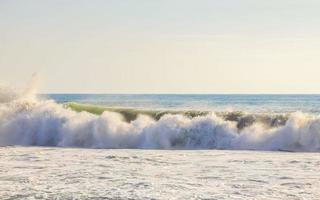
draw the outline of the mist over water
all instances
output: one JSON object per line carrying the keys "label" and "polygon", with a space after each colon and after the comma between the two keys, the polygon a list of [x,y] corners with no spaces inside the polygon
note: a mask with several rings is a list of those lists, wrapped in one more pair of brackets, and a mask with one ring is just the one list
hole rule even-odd
{"label": "mist over water", "polygon": [[[200,115],[188,115],[180,112],[167,112],[157,118],[147,113],[137,112],[135,117],[129,121],[122,113],[115,110],[104,110],[99,114],[94,114],[86,111],[78,112],[63,104],[47,98],[40,98],[35,95],[35,90],[27,89],[31,92],[18,91],[8,88],[1,88],[0,93],[0,146],[14,145],[37,146],[79,147],[88,148],[131,148],[154,149],[218,149],[241,150],[304,151],[320,151],[320,119],[316,114],[299,112],[285,113],[281,122],[277,123],[271,120],[278,120],[280,117],[273,117],[275,113],[264,113],[268,120],[254,113],[246,113],[237,118],[228,117],[227,112],[208,110]],[[242,126],[238,126],[241,119],[251,121]]]}

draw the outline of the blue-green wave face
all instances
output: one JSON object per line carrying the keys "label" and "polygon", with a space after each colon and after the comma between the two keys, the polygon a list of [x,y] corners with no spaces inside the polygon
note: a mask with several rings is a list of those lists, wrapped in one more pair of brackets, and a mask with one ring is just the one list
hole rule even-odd
{"label": "blue-green wave face", "polygon": [[[97,115],[101,115],[104,111],[115,112],[121,114],[128,123],[134,120],[140,115],[146,115],[156,120],[158,120],[166,114],[181,115],[191,118],[199,116],[205,116],[213,112],[211,111],[184,110],[148,110],[128,108],[113,108],[100,106],[96,105],[75,103],[76,102],[71,102],[64,104],[66,107],[78,112],[88,112]],[[235,111],[233,112],[215,112],[216,115],[224,119],[224,120],[236,122],[239,129],[249,126],[257,122],[262,123],[267,126],[272,127],[276,127],[284,125],[288,118],[288,114],[255,114]]]}
{"label": "blue-green wave face", "polygon": [[100,115],[105,111],[120,113],[127,121],[131,121],[137,118],[138,115],[146,115],[153,118],[154,119],[159,120],[163,115],[168,114],[181,114],[190,117],[201,116],[206,115],[210,113],[210,111],[206,111],[186,110],[145,110],[141,109],[125,108],[105,107],[103,106],[88,104],[83,104],[72,102],[70,102],[65,104],[65,108],[66,107],[78,112],[85,111],[93,114]]}

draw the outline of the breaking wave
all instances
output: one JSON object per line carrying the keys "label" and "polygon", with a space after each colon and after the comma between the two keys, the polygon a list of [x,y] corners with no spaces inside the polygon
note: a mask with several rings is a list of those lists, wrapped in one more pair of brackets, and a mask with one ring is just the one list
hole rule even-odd
{"label": "breaking wave", "polygon": [[[145,115],[150,117],[155,120],[160,120],[164,116],[169,114],[174,115],[182,115],[186,117],[191,118],[210,115],[213,111],[197,110],[142,110],[131,108],[120,108],[97,106],[98,105],[82,104],[73,102],[65,103],[65,108],[70,108],[75,111],[80,112],[85,111],[93,114],[100,115],[105,111],[114,112],[121,114],[126,122],[130,122],[136,119],[140,115]],[[248,113],[237,111],[230,111],[228,112],[215,112],[216,115],[227,121],[232,121],[236,122],[238,129],[242,129],[251,125],[258,122],[262,123],[266,126],[272,127],[283,126],[288,119],[288,114],[256,114]]]}
{"label": "breaking wave", "polygon": [[240,150],[263,150],[286,151],[320,151],[320,117],[314,115],[298,112],[284,115],[233,113],[198,112],[184,111],[174,112],[166,111],[161,114],[155,111],[135,111],[133,116],[128,117],[128,112],[133,110],[101,110],[101,114],[94,114],[77,104],[73,106],[59,104],[51,100],[36,98],[36,95],[24,92],[17,92],[7,88],[0,88],[0,146],[10,145],[75,147],[92,148],[131,148],[154,149],[217,149]]}

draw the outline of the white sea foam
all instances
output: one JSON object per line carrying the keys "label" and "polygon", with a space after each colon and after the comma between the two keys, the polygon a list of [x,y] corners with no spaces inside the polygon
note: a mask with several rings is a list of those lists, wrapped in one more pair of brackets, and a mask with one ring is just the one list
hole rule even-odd
{"label": "white sea foam", "polygon": [[265,199],[277,200],[281,199],[296,200],[304,199],[311,200],[318,200],[320,195],[320,188],[319,153],[295,153],[277,152],[206,150],[197,151],[186,151],[180,150],[170,151],[161,151],[153,150],[143,151],[136,149],[104,149],[100,150],[46,147],[6,147],[0,149],[0,199],[113,199],[169,199],[173,200],[192,199],[247,200]]}
{"label": "white sea foam", "polygon": [[17,92],[4,87],[0,91],[0,146],[10,145],[78,147],[93,148],[139,148],[162,149],[232,149],[267,150],[310,151],[320,151],[320,117],[298,112],[291,114],[285,126],[270,128],[261,123],[256,123],[239,131],[234,122],[224,120],[213,113],[208,115],[191,118],[181,115],[166,114],[157,121],[147,116],[142,115],[133,121],[127,123],[120,114],[106,111],[100,116],[84,112],[76,112],[52,101],[37,99],[33,89],[28,89],[28,92]]}

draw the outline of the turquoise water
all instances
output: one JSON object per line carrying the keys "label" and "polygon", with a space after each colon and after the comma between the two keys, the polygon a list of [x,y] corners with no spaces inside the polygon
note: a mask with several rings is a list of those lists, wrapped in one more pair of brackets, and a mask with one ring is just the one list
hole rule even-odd
{"label": "turquoise water", "polygon": [[320,95],[190,95],[186,94],[184,95],[162,94],[50,94],[46,97],[54,100],[59,103],[75,102],[106,106],[111,107],[125,107],[143,109],[154,109],[179,110],[183,109],[198,110],[222,111],[226,110],[237,111],[244,111],[258,113],[270,112],[275,113],[283,113],[299,111],[310,113],[320,113]]}

